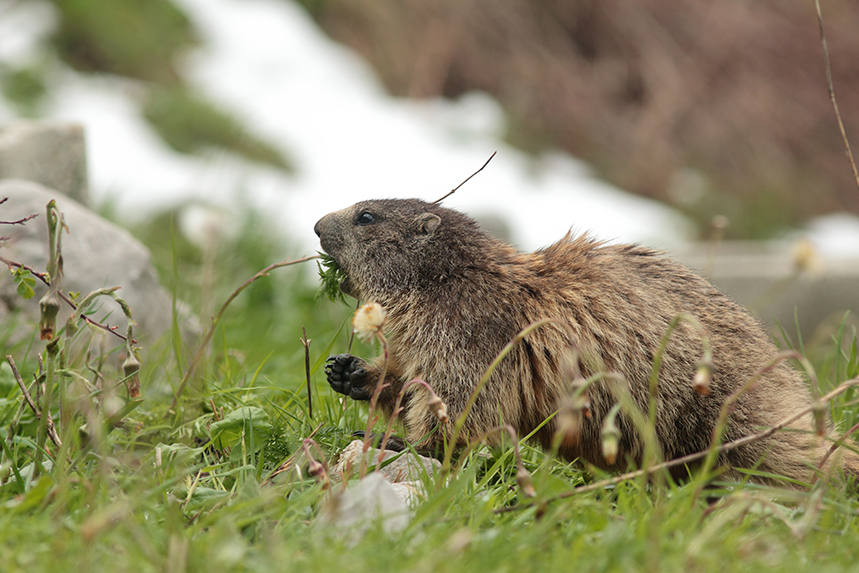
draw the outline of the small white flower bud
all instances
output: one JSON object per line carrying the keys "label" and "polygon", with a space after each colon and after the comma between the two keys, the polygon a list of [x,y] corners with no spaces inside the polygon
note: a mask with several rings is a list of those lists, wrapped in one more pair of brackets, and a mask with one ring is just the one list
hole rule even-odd
{"label": "small white flower bud", "polygon": [[621,433],[616,423],[616,417],[620,409],[620,405],[616,404],[609,412],[604,420],[601,432],[601,442],[603,458],[610,465],[614,465],[617,459],[619,448],[619,442],[621,437]]}
{"label": "small white flower bud", "polygon": [[532,498],[536,496],[536,492],[530,474],[524,467],[520,466],[516,474],[516,481],[522,495],[527,498]]}
{"label": "small white flower bud", "polygon": [[711,365],[705,361],[701,361],[698,365],[693,381],[693,387],[696,393],[703,396],[707,396],[710,392],[711,372]]}
{"label": "small white flower bud", "polygon": [[445,404],[440,398],[440,397],[433,392],[430,400],[428,404],[431,409],[437,418],[443,423],[447,423],[449,420],[447,409]]}
{"label": "small white flower bud", "polygon": [[616,425],[613,423],[609,426],[604,428],[602,432],[602,451],[603,457],[607,464],[612,465],[616,462],[619,446],[620,432]]}

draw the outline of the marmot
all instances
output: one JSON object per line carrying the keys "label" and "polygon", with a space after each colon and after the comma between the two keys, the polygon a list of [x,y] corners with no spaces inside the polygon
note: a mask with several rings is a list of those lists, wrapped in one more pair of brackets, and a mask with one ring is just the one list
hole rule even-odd
{"label": "marmot", "polygon": [[[760,322],[710,283],[660,252],[639,246],[606,244],[586,236],[568,236],[548,247],[526,255],[485,233],[476,222],[460,212],[415,199],[364,201],[321,218],[314,227],[322,247],[346,273],[342,291],[361,300],[380,303],[387,311],[385,327],[389,356],[379,405],[389,416],[403,384],[417,377],[429,383],[446,404],[452,421],[460,414],[490,363],[521,330],[541,319],[555,318],[567,324],[548,323],[532,331],[502,360],[479,395],[464,425],[463,439],[474,438],[502,422],[511,424],[522,437],[539,428],[533,437],[548,450],[559,425],[556,417],[544,424],[571,391],[570,356],[583,379],[601,371],[620,374],[637,405],[647,413],[650,376],[658,346],[673,319],[683,312],[696,317],[706,333],[713,358],[708,395],[698,394],[692,385],[703,350],[700,330],[683,320],[672,334],[662,359],[657,389],[656,432],[663,459],[669,460],[707,449],[723,402],[779,352]],[[734,403],[722,440],[728,442],[759,431],[812,404],[809,386],[798,371],[783,361],[768,371]],[[784,431],[722,454],[717,463],[725,468],[750,468],[808,483],[827,447],[812,433],[812,415],[806,415],[792,426],[799,431]],[[579,435],[561,442],[558,454],[569,460],[581,459],[602,469],[619,470],[642,461],[645,445],[629,418],[621,412],[616,421],[621,433],[616,464],[608,465],[602,455],[600,433],[604,418],[617,400],[608,381],[599,381],[588,388],[589,416],[581,416]],[[348,355],[330,356],[326,370],[332,388],[357,400],[369,400],[381,373],[381,358],[370,362]],[[407,388],[401,415],[409,441],[418,441],[438,425],[425,388],[416,384]],[[453,422],[430,435],[427,450],[451,437]],[[687,477],[687,469],[677,467],[676,478]],[[859,467],[850,452],[848,465]]]}

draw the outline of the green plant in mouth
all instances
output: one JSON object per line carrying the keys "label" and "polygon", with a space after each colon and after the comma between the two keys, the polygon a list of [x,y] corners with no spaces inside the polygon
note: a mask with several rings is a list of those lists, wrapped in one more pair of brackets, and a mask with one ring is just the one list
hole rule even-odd
{"label": "green plant in mouth", "polygon": [[345,273],[333,257],[323,252],[319,252],[319,259],[317,263],[319,275],[322,283],[320,292],[320,296],[325,296],[333,302],[346,302],[344,294],[340,288],[340,284],[348,278]]}

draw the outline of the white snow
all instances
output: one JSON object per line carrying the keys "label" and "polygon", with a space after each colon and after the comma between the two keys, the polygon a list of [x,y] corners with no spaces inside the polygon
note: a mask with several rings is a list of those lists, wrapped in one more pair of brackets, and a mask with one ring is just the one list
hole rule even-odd
{"label": "white snow", "polygon": [[[44,116],[83,123],[88,145],[91,196],[96,203],[110,198],[123,216],[138,217],[188,201],[210,203],[228,211],[243,201],[263,210],[308,253],[317,247],[312,225],[324,214],[366,198],[407,197],[435,200],[477,170],[495,150],[496,158],[444,204],[478,216],[498,217],[508,224],[515,244],[529,250],[553,243],[568,230],[591,231],[598,237],[670,248],[692,237],[692,225],[675,211],[663,205],[623,192],[595,178],[583,163],[562,152],[552,152],[533,159],[503,143],[504,115],[496,101],[483,93],[468,94],[457,101],[414,101],[389,97],[368,65],[351,51],[329,40],[297,4],[276,0],[176,0],[194,21],[204,39],[204,46],[183,58],[180,68],[190,83],[244,120],[250,129],[276,143],[297,168],[293,176],[247,162],[223,151],[192,157],[168,149],[140,115],[141,88],[136,82],[109,77],[80,75],[57,63]],[[50,5],[40,2],[20,3],[0,0],[0,62],[20,64],[38,57],[39,46],[57,21]],[[0,122],[14,119],[11,110],[0,101]]]}
{"label": "white snow", "polygon": [[57,24],[54,7],[48,3],[34,0],[25,4],[12,0],[4,0],[0,5],[0,62],[24,62],[36,60],[40,53],[40,46]]}
{"label": "white snow", "polygon": [[834,213],[813,219],[807,225],[805,230],[798,234],[807,238],[822,257],[832,259],[859,258],[859,217],[849,213]]}

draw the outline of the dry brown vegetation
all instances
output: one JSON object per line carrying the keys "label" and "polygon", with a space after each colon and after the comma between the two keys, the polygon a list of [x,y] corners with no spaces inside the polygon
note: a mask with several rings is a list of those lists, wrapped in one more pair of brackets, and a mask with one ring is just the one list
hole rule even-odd
{"label": "dry brown vegetation", "polygon": [[[593,163],[606,178],[627,189],[667,201],[706,219],[719,211],[731,217],[734,235],[762,236],[809,215],[841,210],[859,211],[859,199],[827,93],[821,44],[812,0],[733,0],[715,3],[702,0],[348,0],[327,0],[308,4],[328,34],[358,50],[371,61],[392,93],[409,97],[456,96],[469,90],[484,90],[498,97],[508,112],[511,124],[510,139],[528,149],[554,143]],[[859,4],[848,0],[832,0],[822,4],[835,87],[848,135],[859,133],[859,15]],[[688,167],[705,176],[690,178]]]}

